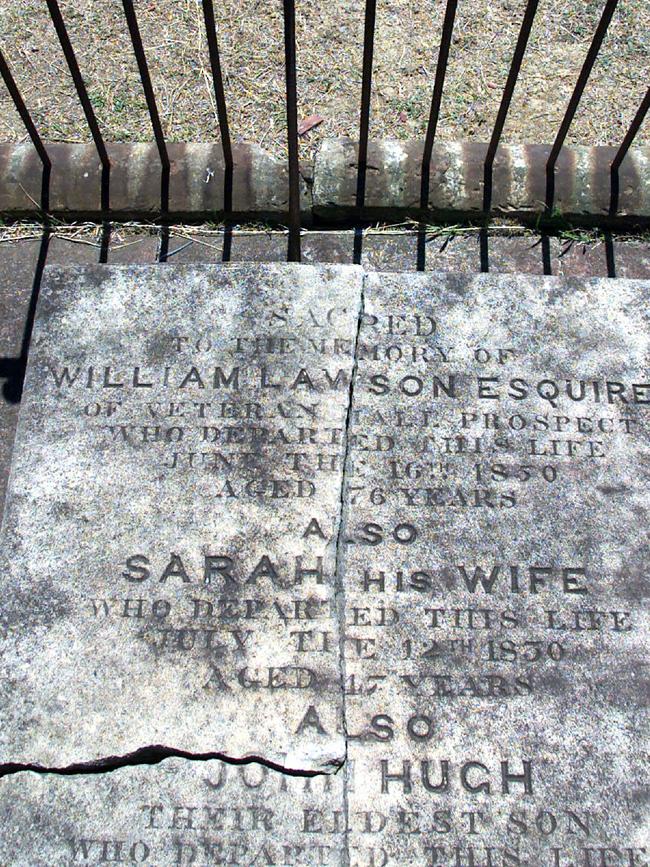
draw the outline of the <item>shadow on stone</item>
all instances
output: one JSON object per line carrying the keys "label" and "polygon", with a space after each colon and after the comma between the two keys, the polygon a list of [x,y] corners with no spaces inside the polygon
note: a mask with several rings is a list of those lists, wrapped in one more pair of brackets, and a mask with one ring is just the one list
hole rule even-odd
{"label": "shadow on stone", "polygon": [[608,231],[604,233],[605,243],[605,248],[607,268],[607,276],[610,278],[617,278],[615,251],[613,238],[611,232]]}
{"label": "shadow on stone", "polygon": [[49,246],[51,229],[46,225],[43,229],[38,256],[33,279],[29,305],[24,327],[20,355],[16,358],[0,358],[0,378],[5,380],[2,390],[3,397],[10,403],[15,404],[19,403],[21,399],[30,343],[43,272],[46,263]]}

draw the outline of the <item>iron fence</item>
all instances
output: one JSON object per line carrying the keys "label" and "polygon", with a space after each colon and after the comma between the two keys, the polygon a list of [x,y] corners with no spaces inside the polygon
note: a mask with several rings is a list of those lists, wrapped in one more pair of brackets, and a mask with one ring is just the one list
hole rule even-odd
{"label": "iron fence", "polygon": [[[295,0],[283,0],[289,193],[288,221],[289,233],[289,260],[299,262],[301,221],[300,202],[296,59]],[[606,0],[603,10],[546,162],[546,212],[551,213],[554,205],[556,168],[558,160],[619,0]],[[539,0],[527,0],[507,78],[485,156],[483,176],[483,211],[489,215],[493,188],[493,166],[539,5]],[[109,185],[111,162],[57,0],[46,0],[49,14],[59,40],[101,164],[101,206],[106,221],[110,211]],[[161,165],[161,221],[168,212],[171,163],[148,67],[133,0],[121,0]],[[377,5],[376,0],[366,0],[365,6],[356,193],[356,207],[361,214],[365,197]],[[421,166],[421,208],[426,209],[429,198],[432,155],[437,131],[452,40],[458,0],[446,0],[442,31]],[[233,157],[227,107],[212,0],[201,0],[225,166],[224,212],[227,216],[232,207]],[[49,210],[49,185],[52,162],[13,77],[8,63],[0,51],[0,73],[42,163],[41,209],[46,218]],[[619,169],[650,107],[649,87],[610,165],[610,215],[616,215],[619,199]]]}

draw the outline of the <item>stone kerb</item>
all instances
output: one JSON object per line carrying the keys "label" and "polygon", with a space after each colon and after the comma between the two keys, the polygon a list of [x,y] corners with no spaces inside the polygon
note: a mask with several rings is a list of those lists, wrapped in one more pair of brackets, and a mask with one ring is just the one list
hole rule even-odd
{"label": "stone kerb", "polygon": [[[486,145],[474,143],[441,143],[434,146],[427,206],[420,208],[422,141],[376,141],[369,144],[364,205],[360,212],[356,205],[357,145],[349,139],[324,140],[314,160],[301,166],[301,208],[303,224],[339,225],[355,221],[460,220],[484,221],[483,182]],[[632,148],[620,168],[617,213],[610,214],[610,166],[616,150],[608,147],[564,147],[557,164],[553,209],[549,215],[545,207],[546,182],[545,167],[550,148],[544,145],[504,145],[498,149],[494,165],[491,215],[532,225],[551,224],[559,220],[581,225],[636,227],[650,222],[650,147]],[[165,217],[181,221],[220,220],[224,215],[224,195],[229,182],[232,196],[231,219],[241,222],[260,220],[285,225],[288,206],[288,174],[286,162],[273,158],[257,146],[243,143],[235,145],[233,177],[227,180],[219,144],[170,144],[169,210]],[[110,144],[110,216],[114,219],[155,219],[161,216],[161,168],[154,144]],[[63,219],[100,219],[101,168],[93,145],[48,144],[53,164],[50,187],[51,214]],[[41,164],[29,142],[17,145],[0,145],[0,214],[9,220],[39,216],[41,189]]]}

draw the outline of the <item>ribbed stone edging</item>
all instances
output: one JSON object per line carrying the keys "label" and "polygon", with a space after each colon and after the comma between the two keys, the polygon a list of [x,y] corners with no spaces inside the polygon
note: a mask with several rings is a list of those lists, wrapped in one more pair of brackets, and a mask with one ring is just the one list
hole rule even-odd
{"label": "ribbed stone edging", "polygon": [[[609,147],[566,147],[561,153],[555,173],[554,217],[576,223],[599,224],[644,224],[650,220],[650,147],[631,149],[619,170],[619,201],[616,217],[610,217],[610,167],[617,150]],[[380,220],[423,215],[420,206],[422,142],[382,140],[369,143],[363,216],[367,219]],[[483,217],[483,178],[487,145],[471,143],[442,143],[434,146],[430,175],[428,207],[424,214],[445,219],[479,219]],[[511,218],[530,224],[545,219],[546,167],[550,145],[509,145],[498,148],[493,168],[492,214]],[[354,208],[357,185],[357,146],[351,140],[325,140],[317,156],[314,167],[313,216],[328,221],[345,220]]]}
{"label": "ribbed stone edging", "polygon": [[[224,212],[225,172],[222,150],[219,144],[168,144],[171,167],[169,182],[169,214],[182,219],[219,219]],[[116,219],[157,219],[161,214],[161,165],[155,143],[107,144],[111,166],[109,178],[109,201],[111,216]],[[68,219],[98,219],[101,215],[101,165],[93,144],[47,144],[47,150],[52,162],[49,192],[50,213]],[[234,168],[232,176],[232,212],[235,218],[277,220],[288,211],[288,171],[286,163],[273,158],[255,144],[234,145]],[[30,143],[16,145],[0,145],[0,214],[13,217],[32,217],[40,211],[42,164]],[[311,203],[304,180],[301,187],[303,212],[310,213]]]}
{"label": "ribbed stone edging", "polygon": [[[301,203],[303,223],[344,224],[360,218],[369,221],[399,221],[424,218],[431,221],[483,220],[483,168],[487,145],[471,143],[442,143],[435,146],[431,165],[428,209],[420,210],[422,141],[376,141],[369,144],[364,207],[360,214],[356,206],[357,178],[357,145],[349,139],[325,140],[313,164],[302,164]],[[610,215],[610,166],[616,149],[607,147],[574,147],[563,149],[557,164],[553,218],[576,224],[626,227],[650,225],[650,147],[631,149],[620,170],[617,215]],[[169,217],[191,221],[219,220],[224,214],[225,166],[219,144],[169,144],[172,165],[169,182]],[[511,145],[499,147],[493,170],[492,213],[531,225],[550,221],[545,215],[546,163],[550,147],[543,145]],[[235,146],[232,182],[232,216],[238,222],[260,220],[286,225],[288,196],[287,162],[273,158],[256,145],[242,143]],[[161,174],[156,145],[148,144],[110,144],[110,206],[112,219],[155,219],[160,216]],[[50,212],[63,219],[100,219],[101,168],[93,144],[51,144],[47,147],[53,163],[50,184]],[[7,219],[32,218],[40,211],[41,163],[29,142],[17,145],[0,145],[0,213]]]}

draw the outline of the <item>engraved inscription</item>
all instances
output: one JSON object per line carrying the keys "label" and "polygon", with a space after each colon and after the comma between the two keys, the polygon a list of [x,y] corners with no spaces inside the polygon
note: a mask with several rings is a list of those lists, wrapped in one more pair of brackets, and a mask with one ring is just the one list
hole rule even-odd
{"label": "engraved inscription", "polygon": [[342,562],[346,598],[344,631],[346,714],[352,771],[348,771],[351,852],[358,865],[421,864],[433,867],[585,867],[647,864],[648,854],[635,800],[643,776],[642,695],[636,688],[647,654],[647,617],[641,585],[646,548],[638,524],[647,492],[650,374],[643,288],[628,285],[616,303],[601,282],[578,289],[535,280],[368,275],[353,389]]}

